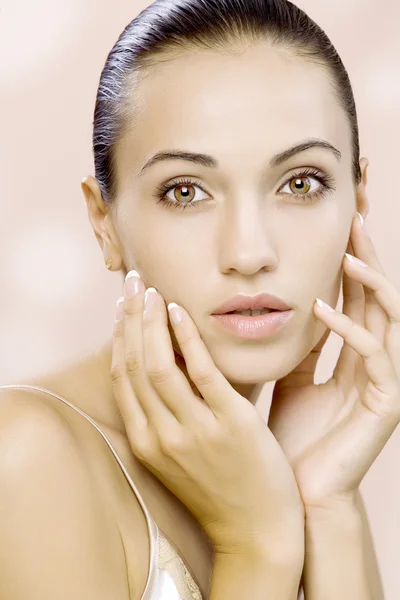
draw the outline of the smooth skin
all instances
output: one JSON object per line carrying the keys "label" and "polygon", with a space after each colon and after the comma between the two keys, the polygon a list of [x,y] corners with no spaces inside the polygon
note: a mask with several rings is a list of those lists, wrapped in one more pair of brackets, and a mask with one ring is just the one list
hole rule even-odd
{"label": "smooth skin", "polygon": [[[202,395],[196,395],[176,363],[167,325],[165,304],[155,288],[147,289],[148,307],[143,317],[143,285],[134,271],[137,284],[129,287],[137,293],[130,298],[125,284],[125,297],[118,301],[112,369],[116,398],[125,422],[132,449],[138,457],[189,508],[213,542],[218,554],[249,554],[262,548],[276,548],[280,539],[287,548],[301,542],[301,535],[296,536],[296,520],[289,520],[289,536],[285,532],[286,515],[294,515],[292,501],[299,496],[293,491],[291,474],[281,456],[274,462],[276,449],[267,429],[259,421],[216,368],[191,318],[183,308],[179,307],[179,322],[171,322],[185,361],[188,375]],[[345,506],[356,509],[359,486],[366,473],[390,437],[400,420],[400,387],[395,354],[399,345],[391,325],[396,325],[400,316],[400,294],[384,275],[369,237],[363,232],[358,214],[353,221],[352,243],[376,268],[355,261],[347,252],[343,262],[344,290],[343,314],[316,304],[316,316],[344,339],[343,348],[331,380],[325,384],[313,384],[316,360],[327,337],[327,333],[303,364],[275,386],[274,395],[275,411],[271,419],[277,431],[280,423],[288,433],[280,438],[295,473],[307,519],[313,521],[324,512],[346,517]],[[351,570],[352,586],[346,579],[346,587],[361,598],[369,597],[367,572]],[[309,598],[319,598],[312,581],[324,582],[320,574],[306,571],[305,588]],[[260,533],[261,547],[254,543],[254,537],[244,535],[249,531]],[[267,519],[281,524],[271,535]],[[308,422],[309,428],[299,428],[299,418]],[[287,414],[292,414],[292,428],[287,427]],[[264,486],[269,480],[275,490],[274,494]],[[300,509],[298,515],[299,533],[303,525]],[[370,300],[366,307],[363,289],[361,281]],[[364,317],[371,330],[359,325]],[[235,497],[234,505],[225,501]],[[176,312],[171,303],[168,308]]]}
{"label": "smooth skin", "polygon": [[[354,598],[382,600],[384,593],[366,513],[359,487],[365,475],[397,427],[400,418],[399,347],[400,293],[386,277],[371,238],[357,216],[353,221],[347,253],[362,261],[363,265],[345,258],[343,262],[343,313],[326,311],[315,304],[315,315],[328,325],[327,332],[307,358],[290,373],[275,384],[268,424],[292,465],[305,507],[307,556],[303,581],[306,599],[317,600],[323,595],[326,600]],[[326,383],[314,385],[315,369],[325,342],[331,330],[344,338],[344,343],[332,376]]]}
{"label": "smooth skin", "polygon": [[304,561],[304,510],[292,470],[279,445],[255,407],[233,389],[214,364],[190,316],[182,310],[181,321],[173,326],[191,380],[200,392],[196,394],[175,361],[175,356],[167,326],[168,320],[165,303],[156,290],[147,289],[145,302],[144,286],[137,277],[136,295],[124,297],[124,304],[118,303],[114,335],[112,375],[116,400],[124,420],[131,447],[136,456],[192,513],[212,543],[215,554],[209,600],[238,600],[247,594],[256,600],[272,597],[278,600],[296,600]]}
{"label": "smooth skin", "polygon": [[303,507],[292,470],[279,445],[255,407],[233,389],[215,365],[190,316],[182,310],[182,321],[173,327],[191,380],[200,392],[201,398],[194,393],[185,376],[176,364],[174,352],[167,326],[168,320],[165,303],[156,290],[149,289],[145,294],[151,303],[143,314],[145,290],[142,282],[138,278],[137,294],[124,298],[124,305],[119,304],[117,311],[125,316],[115,323],[112,374],[116,399],[126,426],[127,433],[133,452],[191,511],[211,541],[216,551],[223,554],[240,554],[263,548],[273,548],[277,558],[282,547],[282,558],[290,558],[288,550],[295,539],[293,558],[303,562],[304,520]]}
{"label": "smooth skin", "polygon": [[362,264],[350,260],[354,255],[348,253],[343,262],[343,311],[330,311],[315,305],[315,316],[331,330],[343,338],[344,343],[332,376],[325,384],[314,384],[315,369],[321,350],[321,345],[300,365],[275,384],[269,420],[269,425],[293,467],[307,513],[333,511],[345,504],[356,507],[359,487],[365,475],[393,433],[400,420],[400,293],[386,276],[376,254],[371,238],[363,229],[357,216],[353,219],[351,241],[355,256]]}
{"label": "smooth skin", "polygon": [[[265,382],[279,380],[302,362],[326,332],[326,326],[317,319],[312,308],[317,296],[335,307],[340,293],[342,260],[349,241],[352,220],[357,210],[366,218],[368,210],[364,179],[356,190],[351,175],[352,149],[348,123],[333,96],[329,81],[321,68],[259,44],[231,55],[207,51],[191,52],[164,62],[139,80],[139,114],[125,130],[116,149],[117,198],[111,208],[103,202],[97,180],[88,176],[82,183],[91,223],[104,255],[124,277],[133,268],[139,273],[146,287],[155,287],[167,303],[176,302],[190,314],[217,367],[236,390],[254,405]],[[296,311],[289,324],[273,338],[256,342],[237,339],[221,331],[210,315],[219,304],[238,293],[253,295],[266,290],[279,296]],[[159,151],[171,149],[207,153],[220,162],[218,168],[176,159],[159,161],[142,171],[147,161]],[[326,141],[341,152],[340,160],[329,150],[316,146],[297,153],[275,167],[268,167],[272,157],[309,138]],[[313,169],[331,178],[334,189],[327,191],[314,175],[302,178],[303,190],[295,191],[296,174]],[[189,196],[197,205],[183,210],[178,205],[187,201],[174,181],[193,180],[188,186]],[[173,188],[165,194],[174,206],[168,207],[156,198],[158,188],[165,184]],[[111,348],[108,344],[102,356],[106,365],[111,362]],[[181,354],[173,329],[169,326],[175,352]],[[364,176],[369,162],[362,158],[360,164]]]}

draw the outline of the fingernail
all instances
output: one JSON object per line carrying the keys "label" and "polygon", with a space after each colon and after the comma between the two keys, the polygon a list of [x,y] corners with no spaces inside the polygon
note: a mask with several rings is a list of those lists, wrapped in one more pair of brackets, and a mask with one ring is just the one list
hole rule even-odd
{"label": "fingernail", "polygon": [[317,303],[320,307],[329,311],[330,312],[335,312],[335,309],[333,308],[328,304],[324,302],[318,298],[316,298]]}
{"label": "fingernail", "polygon": [[357,258],[347,253],[345,253],[345,255],[351,263],[358,265],[365,268],[366,267],[368,267],[368,265],[364,262]]}
{"label": "fingernail", "polygon": [[132,270],[128,272],[128,273],[125,279],[125,294],[127,297],[131,297],[135,295],[139,292],[140,288],[140,277],[136,270]]}
{"label": "fingernail", "polygon": [[157,297],[157,293],[156,288],[152,287],[147,289],[146,288],[145,297],[145,303],[144,314],[149,314],[151,308],[155,303]]}
{"label": "fingernail", "polygon": [[124,319],[125,314],[124,307],[124,297],[122,296],[117,300],[116,315],[116,321],[120,321],[120,320]]}
{"label": "fingernail", "polygon": [[363,232],[367,235],[368,235],[368,231],[366,226],[365,221],[361,213],[357,212],[357,213],[359,217]]}
{"label": "fingernail", "polygon": [[175,303],[171,303],[169,304],[168,305],[168,310],[171,317],[172,322],[177,325],[178,324],[182,321],[182,311],[180,307]]}

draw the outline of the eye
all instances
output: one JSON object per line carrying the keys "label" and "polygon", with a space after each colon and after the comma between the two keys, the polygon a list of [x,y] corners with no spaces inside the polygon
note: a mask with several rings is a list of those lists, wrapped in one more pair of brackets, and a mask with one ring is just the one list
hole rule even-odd
{"label": "eye", "polygon": [[197,207],[202,201],[207,200],[209,196],[202,197],[193,190],[198,189],[205,193],[201,186],[200,187],[201,182],[185,179],[173,181],[167,184],[162,184],[157,190],[155,196],[160,203],[172,208],[185,209],[191,207]]}
{"label": "eye", "polygon": [[[317,169],[311,168],[307,168],[298,173],[293,175],[280,190],[291,195],[307,200],[314,197],[326,195],[325,193],[334,191],[333,181],[332,177],[323,173]],[[285,190],[286,187],[288,191]]]}
{"label": "eye", "polygon": [[[207,198],[207,196],[203,197],[196,195],[196,189],[201,191],[201,188],[192,182],[187,182],[175,185],[169,188],[168,192],[164,195],[168,199],[180,203],[193,203]],[[170,196],[167,194],[171,193]]]}
{"label": "eye", "polygon": [[[162,185],[158,187],[154,196],[157,200],[167,208],[184,210],[188,208],[198,208],[205,201],[210,198],[203,189],[201,181],[195,181],[190,179],[182,178]],[[303,168],[300,172],[293,174],[291,178],[279,189],[288,195],[296,197],[305,202],[335,191],[334,181],[332,177],[315,168]],[[195,192],[196,189],[207,195],[203,197]],[[289,191],[284,191],[286,186]],[[316,185],[312,184],[313,180]]]}

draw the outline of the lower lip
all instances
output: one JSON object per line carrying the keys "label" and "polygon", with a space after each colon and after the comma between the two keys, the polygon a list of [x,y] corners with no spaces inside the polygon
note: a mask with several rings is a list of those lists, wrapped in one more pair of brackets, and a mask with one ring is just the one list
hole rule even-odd
{"label": "lower lip", "polygon": [[248,339],[262,339],[270,337],[282,328],[288,321],[294,312],[292,309],[287,311],[278,311],[256,316],[245,316],[238,314],[211,315],[219,322],[222,327],[241,338]]}

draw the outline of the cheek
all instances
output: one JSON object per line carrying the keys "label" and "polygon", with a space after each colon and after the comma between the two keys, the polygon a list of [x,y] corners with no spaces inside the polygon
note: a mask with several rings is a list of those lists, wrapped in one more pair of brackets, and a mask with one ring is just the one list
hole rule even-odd
{"label": "cheek", "polygon": [[130,247],[133,262],[147,287],[154,286],[162,295],[166,303],[174,302],[193,307],[196,303],[192,298],[200,295],[204,289],[206,261],[200,247],[192,242],[184,242],[176,237],[156,235],[151,237],[141,234]]}
{"label": "cheek", "polygon": [[312,312],[315,298],[320,297],[333,306],[336,306],[339,296],[343,272],[342,267],[344,253],[342,236],[338,235],[335,238],[332,234],[324,239],[315,237],[299,244],[298,252],[292,255],[292,260],[284,267],[287,274],[287,281],[293,278],[293,273],[298,279],[297,285],[294,283],[293,289],[298,291],[299,295],[295,294],[299,306],[307,313]]}

